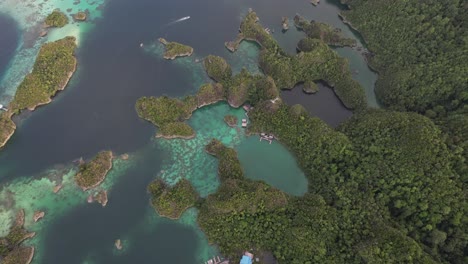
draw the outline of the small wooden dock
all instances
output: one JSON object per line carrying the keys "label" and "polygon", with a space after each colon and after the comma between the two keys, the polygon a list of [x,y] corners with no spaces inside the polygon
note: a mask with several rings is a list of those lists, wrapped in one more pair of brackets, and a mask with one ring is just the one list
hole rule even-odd
{"label": "small wooden dock", "polygon": [[213,258],[205,262],[204,264],[229,264],[229,261],[227,260],[225,260],[218,256],[214,256]]}
{"label": "small wooden dock", "polygon": [[269,142],[270,145],[272,142],[275,138],[272,134],[261,133],[260,136],[260,141],[265,140]]}

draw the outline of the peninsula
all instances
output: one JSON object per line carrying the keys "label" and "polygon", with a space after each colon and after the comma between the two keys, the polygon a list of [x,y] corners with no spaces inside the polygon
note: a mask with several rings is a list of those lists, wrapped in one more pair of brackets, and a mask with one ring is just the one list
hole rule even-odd
{"label": "peninsula", "polygon": [[164,181],[160,179],[155,180],[148,186],[148,190],[151,195],[151,202],[157,213],[162,216],[172,219],[178,219],[185,210],[195,205],[198,199],[198,195],[196,191],[187,179],[183,178],[177,182],[174,186],[170,187]]}

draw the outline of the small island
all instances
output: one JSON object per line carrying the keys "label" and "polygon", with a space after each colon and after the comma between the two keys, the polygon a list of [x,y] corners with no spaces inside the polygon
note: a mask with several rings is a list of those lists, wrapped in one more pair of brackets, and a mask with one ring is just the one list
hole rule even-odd
{"label": "small island", "polygon": [[285,32],[289,29],[289,21],[288,17],[282,17],[282,31]]}
{"label": "small island", "polygon": [[68,18],[64,13],[59,10],[54,10],[53,12],[46,17],[45,22],[46,27],[57,27],[59,28],[65,26],[68,22]]}
{"label": "small island", "polygon": [[315,82],[311,81],[306,81],[303,86],[303,91],[308,94],[313,94],[318,92],[319,91],[319,87]]}
{"label": "small island", "polygon": [[93,196],[93,200],[97,202],[103,206],[101,207],[105,207],[107,205],[108,201],[108,195],[106,190],[101,190]]}
{"label": "small island", "polygon": [[85,21],[87,19],[87,15],[86,12],[84,12],[80,11],[73,15],[73,18],[78,21]]}
{"label": "small island", "polygon": [[159,42],[163,44],[165,47],[164,59],[172,60],[178,57],[192,56],[194,50],[192,47],[175,42],[169,42],[163,38],[159,38]]}
{"label": "small island", "polygon": [[177,182],[173,187],[168,186],[162,179],[157,179],[151,183],[148,187],[148,189],[151,195],[151,202],[153,206],[159,215],[172,219],[178,219],[185,210],[195,205],[198,199],[198,195],[196,191],[187,179],[182,179]]}
{"label": "small island", "polygon": [[238,118],[236,116],[230,115],[226,115],[224,118],[224,120],[228,126],[232,127],[236,127],[238,123]]}
{"label": "small island", "polygon": [[103,182],[107,174],[112,167],[112,161],[113,155],[111,151],[102,151],[96,155],[93,159],[88,162],[81,164],[78,172],[75,176],[75,182],[85,191],[96,187]]}
{"label": "small island", "polygon": [[16,125],[15,124],[11,119],[12,112],[0,112],[0,148],[2,148],[8,141],[14,133],[16,129]]}

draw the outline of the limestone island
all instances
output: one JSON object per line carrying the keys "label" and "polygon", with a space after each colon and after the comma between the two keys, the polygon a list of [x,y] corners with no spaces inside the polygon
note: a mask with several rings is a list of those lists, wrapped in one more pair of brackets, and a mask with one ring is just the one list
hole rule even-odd
{"label": "limestone island", "polygon": [[198,195],[196,191],[187,179],[182,179],[177,182],[173,187],[168,186],[162,179],[157,179],[151,183],[148,187],[148,189],[151,195],[151,201],[152,205],[155,209],[159,215],[172,219],[178,219],[185,210],[195,205],[198,199]]}
{"label": "limestone island", "polygon": [[224,118],[224,120],[226,123],[227,124],[231,127],[236,127],[238,122],[238,118],[236,116],[230,115],[226,115]]}
{"label": "limestone island", "polygon": [[192,52],[194,51],[192,47],[175,42],[169,42],[167,41],[163,38],[158,38],[159,42],[163,44],[165,47],[164,59],[172,60],[178,57],[190,56],[194,53]]}
{"label": "limestone island", "polygon": [[24,228],[24,210],[20,210],[17,214],[15,223],[11,228],[7,236],[0,238],[0,258],[3,264],[28,264],[31,262],[34,255],[34,247],[22,247],[21,245],[24,240],[31,238],[36,234],[27,232]]}
{"label": "limestone island", "polygon": [[288,17],[282,17],[282,31],[285,32],[289,29],[289,21]]}
{"label": "limestone island", "polygon": [[324,23],[313,21],[308,21],[301,16],[297,14],[294,18],[294,23],[297,29],[304,31],[306,35],[310,38],[315,38],[320,39],[329,45],[337,47],[349,46],[350,47],[354,47],[358,44],[355,39],[347,38],[344,36],[340,29],[336,28]]}
{"label": "limestone island", "polygon": [[318,86],[315,82],[311,81],[306,81],[303,85],[303,92],[307,93],[308,94],[313,94],[318,92],[319,91],[319,87]]}
{"label": "limestone island", "polygon": [[138,100],[136,104],[136,109],[139,117],[149,121],[159,128],[159,130],[156,137],[162,137],[167,139],[178,138],[189,139],[195,137],[195,131],[187,124],[183,122],[192,116],[192,112],[201,107],[224,100],[224,90],[221,84],[206,84],[201,87],[196,95],[192,96],[188,96],[182,99],[170,98],[165,96],[156,98],[157,97],[143,97]]}
{"label": "limestone island", "polygon": [[312,5],[317,6],[320,2],[320,0],[310,0],[310,1]]}
{"label": "limestone island", "polygon": [[68,18],[64,13],[59,10],[55,10],[45,18],[45,26],[48,27],[56,27],[60,28],[68,24]]}
{"label": "limestone island", "polygon": [[108,202],[108,197],[107,192],[106,190],[102,190],[93,195],[90,195],[90,197],[88,197],[88,201],[93,202],[91,201],[95,201],[100,204],[104,207],[106,206]]}
{"label": "limestone island", "polygon": [[33,217],[33,221],[36,222],[37,222],[45,216],[45,212],[43,211],[35,211]]}
{"label": "limestone island", "polygon": [[122,243],[120,239],[117,239],[114,244],[115,246],[118,250],[122,250],[123,248],[123,247]]}
{"label": "limestone island", "polygon": [[84,12],[80,11],[73,15],[73,18],[77,21],[84,21],[87,19],[87,15],[86,12]]}
{"label": "limestone island", "polygon": [[25,109],[32,111],[38,106],[50,103],[53,96],[59,91],[65,88],[76,69],[77,62],[74,54],[76,47],[76,39],[73,37],[67,37],[60,40],[44,44],[41,48],[35,62],[31,73],[29,73],[18,87],[14,98],[8,107],[8,111],[4,112],[0,112],[0,148],[4,146],[14,133],[16,126],[11,119],[13,115]]}
{"label": "limestone island", "polygon": [[[257,42],[261,49],[259,60],[259,65],[265,75],[270,76],[274,81],[277,87],[281,89],[293,89],[297,84],[309,81],[321,80],[334,89],[335,93],[347,108],[352,109],[362,109],[366,108],[367,104],[364,90],[357,81],[353,79],[349,68],[348,61],[340,56],[324,42],[321,37],[308,37],[304,49],[296,55],[289,55],[280,47],[275,39],[258,23],[259,19],[254,11],[250,11],[241,23],[240,28],[240,32],[231,46],[234,51],[240,42],[244,40]],[[310,25],[310,23],[296,17],[296,21],[301,25]]]}
{"label": "limestone island", "polygon": [[111,151],[102,151],[96,155],[93,159],[88,162],[81,164],[78,172],[75,176],[75,181],[77,185],[81,187],[83,191],[94,188],[101,184],[112,167],[112,163],[113,155]]}

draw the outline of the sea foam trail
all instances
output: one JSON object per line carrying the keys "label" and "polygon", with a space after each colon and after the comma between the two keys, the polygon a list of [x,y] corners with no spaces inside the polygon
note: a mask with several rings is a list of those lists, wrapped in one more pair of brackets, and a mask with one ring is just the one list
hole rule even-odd
{"label": "sea foam trail", "polygon": [[185,16],[187,17],[183,17],[179,19],[178,19],[167,24],[166,26],[168,26],[184,21],[190,19],[190,16]]}

